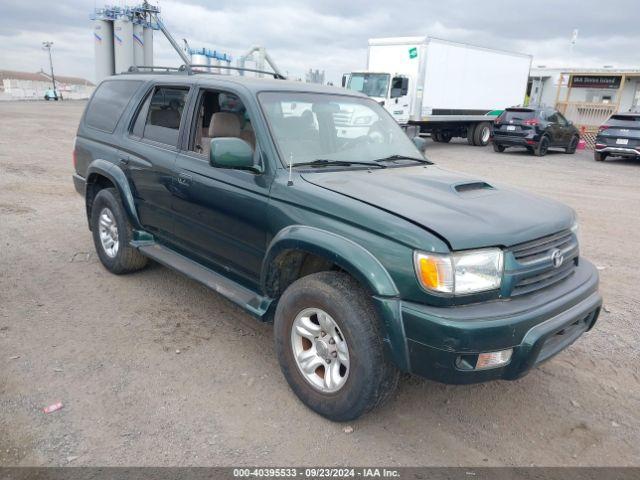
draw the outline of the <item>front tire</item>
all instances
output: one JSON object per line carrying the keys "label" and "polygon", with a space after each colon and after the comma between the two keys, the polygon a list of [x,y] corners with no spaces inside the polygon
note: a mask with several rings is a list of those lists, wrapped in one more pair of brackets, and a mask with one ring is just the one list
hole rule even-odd
{"label": "front tire", "polygon": [[99,191],[93,201],[91,212],[91,225],[95,249],[102,264],[111,272],[115,274],[123,274],[139,270],[145,267],[148,261],[147,257],[143,256],[138,250],[129,245],[133,237],[132,229],[121,202],[119,194],[115,188],[107,188]]}
{"label": "front tire", "polygon": [[578,136],[574,136],[571,140],[569,144],[566,149],[566,153],[569,154],[575,154],[579,142],[579,138]]}
{"label": "front tire", "polygon": [[303,277],[289,286],[279,300],[275,315],[274,327],[275,347],[282,372],[293,391],[306,406],[330,420],[343,422],[352,420],[382,404],[391,396],[397,385],[399,372],[385,353],[379,319],[371,302],[369,293],[347,274],[336,272],[320,272]]}

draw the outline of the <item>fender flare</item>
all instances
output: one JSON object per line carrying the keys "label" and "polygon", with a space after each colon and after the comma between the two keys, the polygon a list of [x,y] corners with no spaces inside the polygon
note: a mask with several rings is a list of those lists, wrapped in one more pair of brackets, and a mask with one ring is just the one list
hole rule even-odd
{"label": "fender flare", "polygon": [[90,190],[89,186],[97,176],[102,176],[108,179],[114,184],[120,195],[123,206],[134,228],[138,229],[142,229],[135,206],[133,194],[130,185],[124,172],[120,167],[113,163],[100,159],[95,159],[89,165],[87,171],[87,187],[85,190],[85,200],[87,208],[87,217],[90,222],[90,212],[88,198]]}
{"label": "fender flare", "polygon": [[299,250],[320,256],[328,259],[346,271],[362,284],[369,288],[373,295],[384,297],[397,297],[399,293],[393,280],[387,271],[377,258],[362,246],[347,238],[331,232],[314,227],[299,225],[294,225],[282,228],[269,244],[262,266],[261,277],[261,288],[266,292],[269,273],[279,255],[289,250]]}

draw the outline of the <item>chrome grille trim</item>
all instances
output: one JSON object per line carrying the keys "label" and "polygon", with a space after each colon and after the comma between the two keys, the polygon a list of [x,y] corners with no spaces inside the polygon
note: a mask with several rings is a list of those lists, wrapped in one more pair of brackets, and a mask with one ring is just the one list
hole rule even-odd
{"label": "chrome grille trim", "polygon": [[513,253],[517,261],[522,264],[527,264],[533,262],[550,255],[550,251],[556,249],[567,250],[577,244],[570,230],[566,230],[561,232],[517,245],[510,249]]}
{"label": "chrome grille trim", "polygon": [[[567,278],[573,273],[579,257],[579,248],[577,239],[570,230],[564,230],[553,234],[513,246],[509,249],[518,266],[511,273],[517,278],[511,289],[510,296],[513,297],[535,292],[545,288],[550,287]],[[564,257],[564,263],[559,267],[554,267],[551,257],[554,250],[560,250]]]}

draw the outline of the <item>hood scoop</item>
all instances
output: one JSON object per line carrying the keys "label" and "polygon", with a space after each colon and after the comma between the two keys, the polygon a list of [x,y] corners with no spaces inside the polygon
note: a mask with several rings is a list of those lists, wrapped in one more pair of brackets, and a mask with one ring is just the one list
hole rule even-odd
{"label": "hood scoop", "polygon": [[493,186],[483,181],[478,181],[474,182],[464,183],[454,185],[454,190],[458,193],[465,194],[490,190],[496,190]]}

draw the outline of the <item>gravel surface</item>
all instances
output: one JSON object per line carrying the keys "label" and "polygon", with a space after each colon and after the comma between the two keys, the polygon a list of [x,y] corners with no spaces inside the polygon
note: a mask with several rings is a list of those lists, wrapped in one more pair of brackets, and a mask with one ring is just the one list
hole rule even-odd
{"label": "gravel surface", "polygon": [[[83,102],[11,103],[0,103],[0,465],[427,465],[640,465],[639,286],[640,162],[621,161],[594,162],[590,152],[552,153],[542,159],[518,152],[499,154],[458,141],[447,145],[428,142],[428,156],[443,167],[471,173],[496,183],[505,182],[570,204],[581,217],[581,251],[599,267],[605,309],[596,328],[564,352],[518,381],[451,387],[406,375],[391,403],[349,425],[328,422],[305,408],[290,391],[275,360],[271,325],[262,324],[206,288],[156,264],[137,274],[112,276],[98,262],[86,224],[83,200],[73,189],[71,151]],[[43,407],[62,401],[63,409],[45,415]]]}

